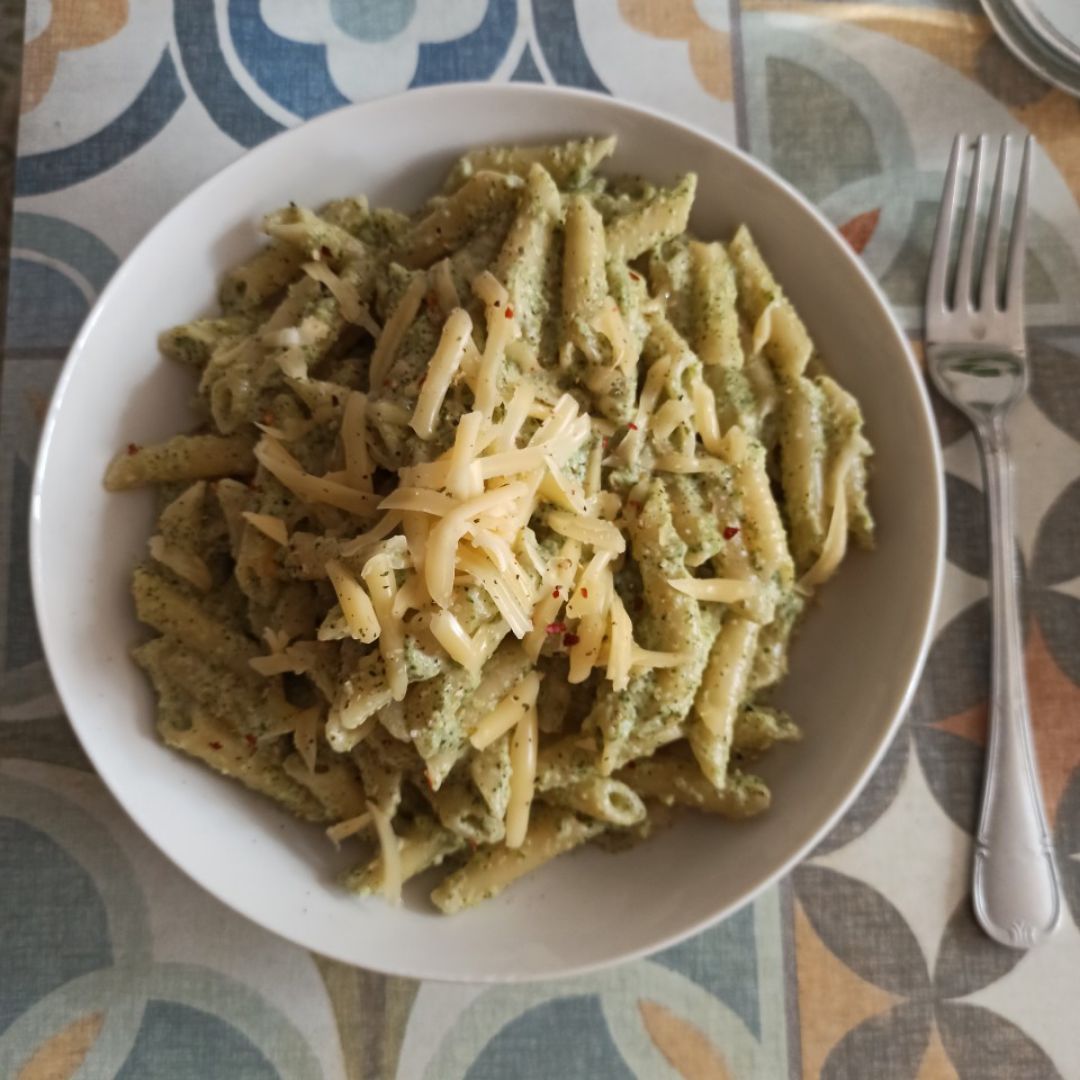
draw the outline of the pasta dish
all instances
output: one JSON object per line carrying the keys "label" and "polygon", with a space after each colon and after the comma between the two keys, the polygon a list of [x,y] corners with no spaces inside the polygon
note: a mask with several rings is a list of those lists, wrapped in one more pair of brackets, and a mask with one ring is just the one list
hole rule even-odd
{"label": "pasta dish", "polygon": [[316,211],[292,204],[265,217],[266,246],[223,278],[220,313],[164,332],[161,353],[192,370],[202,424],[192,433],[120,451],[105,475],[109,490],[153,486],[159,498],[156,530],[132,583],[138,618],[157,633],[133,651],[155,688],[162,740],[324,828],[333,843],[356,849],[346,888],[398,900],[404,882],[433,868],[431,901],[446,914],[477,904],[553,857],[595,839],[612,848],[648,837],[683,807],[741,819],[767,809],[771,793],[750,769],[755,758],[800,731],[766,696],[785,673],[790,636],[813,592],[837,570],[850,539],[870,547],[874,530],[866,495],[868,447],[857,402],[827,374],[805,327],[744,227],[725,243],[687,233],[697,178],[688,174],[669,187],[596,171],[615,149],[614,139],[587,139],[554,146],[474,149],[454,164],[441,191],[413,216],[344,197]]}

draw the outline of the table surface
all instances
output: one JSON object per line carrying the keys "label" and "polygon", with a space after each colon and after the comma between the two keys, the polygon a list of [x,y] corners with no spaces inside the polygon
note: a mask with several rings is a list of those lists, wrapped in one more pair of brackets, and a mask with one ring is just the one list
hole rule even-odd
{"label": "table surface", "polygon": [[[1029,75],[994,38],[973,0],[892,0],[888,3],[751,0],[397,0],[381,4],[336,0],[30,1],[27,11],[0,432],[0,1076],[28,1078],[389,1077],[684,1077],[1080,1077],[1080,542],[1080,104]],[[146,229],[200,181],[272,133],[332,107],[420,85],[463,79],[544,81],[586,87],[665,109],[740,144],[800,187],[828,215],[879,278],[912,337],[945,159],[954,132],[1032,132],[1039,140],[1028,273],[1033,392],[1014,417],[1021,546],[1028,592],[1026,649],[1039,760],[1067,904],[1057,936],[1028,955],[983,939],[969,914],[969,866],[983,755],[989,634],[984,499],[972,438],[957,415],[937,402],[949,495],[948,564],[935,644],[907,723],[852,812],[795,874],[719,926],[673,949],[592,977],[513,988],[455,987],[376,976],[315,957],[262,932],[210,899],[149,847],[88,768],[52,691],[34,624],[26,565],[28,492],[40,421],[65,351],[98,291]]]}

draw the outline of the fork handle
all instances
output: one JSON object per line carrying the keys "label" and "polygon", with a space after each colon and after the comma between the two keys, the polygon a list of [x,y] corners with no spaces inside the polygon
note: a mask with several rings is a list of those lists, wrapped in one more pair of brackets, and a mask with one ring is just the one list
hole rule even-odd
{"label": "fork handle", "polygon": [[1011,471],[1004,417],[995,413],[976,426],[989,504],[991,560],[992,663],[988,753],[974,861],[973,900],[977,919],[991,939],[1015,948],[1030,948],[1054,930],[1060,911],[1060,891],[1033,752],[1021,626],[1020,587],[1015,548]]}

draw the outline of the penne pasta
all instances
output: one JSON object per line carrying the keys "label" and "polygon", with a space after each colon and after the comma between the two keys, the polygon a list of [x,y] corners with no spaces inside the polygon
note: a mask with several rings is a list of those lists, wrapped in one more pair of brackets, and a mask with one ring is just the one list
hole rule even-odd
{"label": "penne pasta", "polygon": [[474,148],[455,163],[441,192],[412,214],[370,207],[363,197],[340,198],[317,210],[292,204],[265,217],[270,243],[223,279],[221,312],[164,331],[158,347],[193,377],[203,424],[194,432],[119,453],[105,472],[108,490],[156,489],[156,525],[131,582],[137,616],[156,635],[133,652],[154,686],[162,741],[324,829],[328,841],[356,854],[343,888],[399,904],[415,877],[432,870],[431,903],[448,915],[490,899],[551,859],[602,836],[611,849],[648,836],[683,808],[739,819],[767,810],[771,792],[745,765],[800,731],[765,695],[786,674],[789,646],[803,610],[848,555],[849,539],[870,547],[869,447],[857,401],[826,373],[806,327],[744,227],[727,243],[687,232],[697,179],[687,174],[668,187],[595,172],[615,150],[614,138],[587,138],[550,146]]}

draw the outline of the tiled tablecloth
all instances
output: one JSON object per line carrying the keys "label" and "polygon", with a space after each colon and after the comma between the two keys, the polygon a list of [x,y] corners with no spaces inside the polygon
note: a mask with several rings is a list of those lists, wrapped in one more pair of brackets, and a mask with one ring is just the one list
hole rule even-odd
{"label": "tiled tablecloth", "polygon": [[[1080,303],[1080,104],[1029,76],[994,38],[972,0],[894,0],[890,3],[633,0],[30,0],[27,17],[0,452],[0,979],[0,1078],[308,1078],[819,1077],[1080,1077]],[[143,232],[196,184],[266,136],[334,106],[419,85],[462,79],[561,82],[659,106],[745,146],[815,199],[878,276],[912,335],[946,152],[954,131],[1032,131],[1040,141],[1028,276],[1035,389],[1016,417],[1021,543],[1028,588],[1027,652],[1040,764],[1067,902],[1054,942],[1028,955],[992,945],[977,932],[969,911],[969,865],[984,741],[988,624],[985,514],[973,441],[956,415],[939,405],[950,505],[946,584],[935,646],[908,722],[854,810],[795,875],[716,928],[663,954],[589,978],[508,989],[453,987],[375,976],[317,958],[259,931],[192,886],[137,833],[86,765],[51,689],[33,622],[26,567],[28,491],[40,421],[65,350],[95,296]]]}

